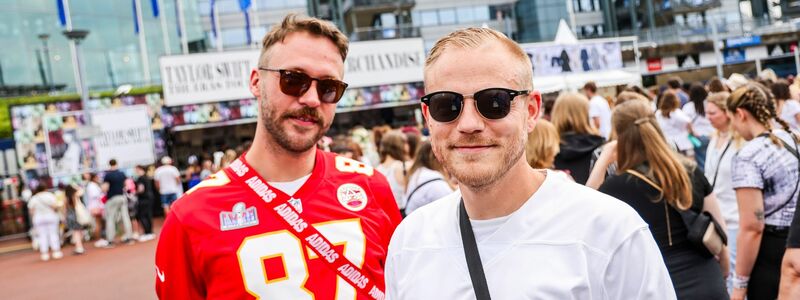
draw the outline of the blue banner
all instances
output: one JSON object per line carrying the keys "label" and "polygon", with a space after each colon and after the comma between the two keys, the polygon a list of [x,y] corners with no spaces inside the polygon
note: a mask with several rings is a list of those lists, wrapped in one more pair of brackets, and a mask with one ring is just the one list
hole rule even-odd
{"label": "blue banner", "polygon": [[753,46],[761,44],[761,36],[752,36],[733,38],[728,38],[725,42],[727,48],[736,47],[742,47]]}
{"label": "blue banner", "polygon": [[153,17],[158,17],[160,12],[159,11],[158,0],[151,0],[151,3],[153,11]]}
{"label": "blue banner", "polygon": [[211,31],[213,36],[216,37],[217,35],[217,30],[215,22],[215,0],[211,0],[210,3],[210,12],[209,17],[210,15]]}
{"label": "blue banner", "polygon": [[63,0],[56,0],[57,4],[58,15],[60,23],[62,27],[66,26],[66,17]]}
{"label": "blue banner", "polygon": [[137,35],[139,32],[138,13],[137,14],[136,3],[137,0],[132,0],[133,22],[134,20],[134,31]]}
{"label": "blue banner", "polygon": [[239,0],[239,5],[241,10],[244,14],[245,20],[245,25],[246,37],[247,45],[251,45],[252,41],[250,26],[250,21],[249,12],[248,12],[251,5],[251,0]]}

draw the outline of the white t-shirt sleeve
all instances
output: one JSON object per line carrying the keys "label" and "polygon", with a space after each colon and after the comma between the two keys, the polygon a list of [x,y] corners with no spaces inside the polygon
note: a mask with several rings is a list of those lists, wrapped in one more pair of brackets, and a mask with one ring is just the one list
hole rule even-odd
{"label": "white t-shirt sleeve", "polygon": [[675,110],[670,116],[670,117],[675,119],[682,127],[688,125],[692,121],[690,117],[686,113],[681,110]]}
{"label": "white t-shirt sleeve", "polygon": [[590,117],[598,117],[602,116],[603,108],[602,103],[598,102],[597,98],[593,97],[590,101],[589,114]]}
{"label": "white t-shirt sleeve", "polygon": [[604,282],[606,287],[607,299],[661,299],[665,300],[676,299],[674,288],[660,251],[648,228],[641,228],[633,233],[613,252],[605,271]]}

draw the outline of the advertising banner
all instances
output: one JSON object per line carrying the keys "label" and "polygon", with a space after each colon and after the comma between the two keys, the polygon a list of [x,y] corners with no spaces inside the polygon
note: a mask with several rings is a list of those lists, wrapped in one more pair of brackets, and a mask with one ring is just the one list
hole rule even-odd
{"label": "advertising banner", "polygon": [[422,38],[358,42],[351,43],[347,59],[345,63],[345,74],[344,81],[348,83],[350,88],[354,88],[423,81],[423,72],[425,60],[425,50]]}
{"label": "advertising banner", "polygon": [[120,168],[131,168],[137,165],[149,165],[155,162],[153,135],[146,105],[139,105],[111,109],[95,110],[91,111],[92,123],[99,130],[93,134],[93,139],[96,155],[98,170],[107,170],[111,167],[108,164],[111,159],[116,159]]}
{"label": "advertising banner", "polygon": [[524,50],[528,55],[533,65],[534,76],[538,76],[561,75],[567,73],[588,72],[619,69],[623,68],[620,45],[620,42],[601,42],[597,43],[585,43],[570,45],[544,45],[540,46],[532,45],[528,46],[522,45]]}
{"label": "advertising banner", "polygon": [[159,59],[165,106],[174,106],[240,99],[253,97],[249,89],[250,75],[252,70],[257,67],[259,54],[258,50],[245,51],[209,53],[168,56],[164,56]]}

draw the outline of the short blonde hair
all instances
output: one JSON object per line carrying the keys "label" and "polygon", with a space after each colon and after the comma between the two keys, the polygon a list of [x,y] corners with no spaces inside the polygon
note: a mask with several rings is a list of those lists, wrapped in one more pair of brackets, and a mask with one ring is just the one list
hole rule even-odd
{"label": "short blonde hair", "polygon": [[557,155],[560,150],[560,139],[558,133],[553,125],[549,122],[543,119],[541,119],[536,122],[536,126],[534,128],[528,135],[528,141],[526,145],[526,157],[530,166],[534,168],[553,168],[555,156]]}
{"label": "short blonde hair", "polygon": [[521,69],[518,84],[524,88],[532,87],[533,68],[530,59],[524,50],[515,42],[500,32],[489,28],[477,28],[473,27],[455,31],[440,39],[435,43],[428,56],[425,63],[425,74],[446,50],[453,48],[466,49],[474,49],[482,46],[492,41],[500,42],[512,55],[515,59],[519,60]]}
{"label": "short blonde hair", "polygon": [[560,94],[556,100],[551,115],[551,120],[560,136],[568,132],[573,132],[579,134],[598,134],[597,130],[589,122],[589,101],[587,97],[582,94],[570,92]]}
{"label": "short blonde hair", "polygon": [[347,37],[333,24],[327,21],[315,18],[293,14],[288,14],[280,24],[273,26],[269,33],[265,35],[262,41],[262,46],[259,59],[259,65],[265,65],[268,61],[269,52],[273,45],[284,40],[289,34],[299,32],[305,32],[315,36],[323,37],[329,39],[338,49],[343,62],[348,54],[349,42]]}
{"label": "short blonde hair", "polygon": [[618,95],[616,100],[615,105],[619,105],[625,102],[634,100],[639,101],[643,101],[650,104],[650,100],[646,97],[645,96],[635,92],[629,91],[623,91]]}

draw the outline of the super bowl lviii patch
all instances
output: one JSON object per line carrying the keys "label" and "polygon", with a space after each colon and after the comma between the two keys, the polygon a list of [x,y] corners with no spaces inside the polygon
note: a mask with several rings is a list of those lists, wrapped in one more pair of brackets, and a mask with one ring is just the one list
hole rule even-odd
{"label": "super bowl lviii patch", "polygon": [[220,212],[220,229],[223,231],[231,230],[255,226],[259,224],[256,207],[251,207],[247,208],[243,202],[238,202],[233,206],[233,210],[229,212],[226,211]]}
{"label": "super bowl lviii patch", "polygon": [[357,212],[365,208],[367,204],[368,200],[367,194],[363,188],[356,184],[346,183],[339,186],[337,190],[337,197],[341,205],[347,209],[352,211]]}

